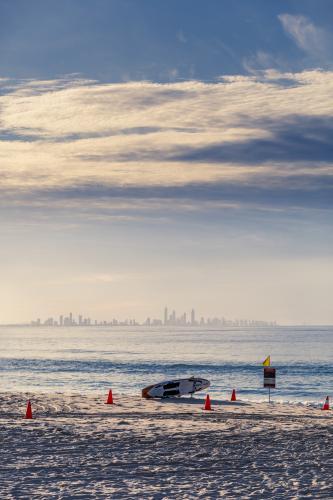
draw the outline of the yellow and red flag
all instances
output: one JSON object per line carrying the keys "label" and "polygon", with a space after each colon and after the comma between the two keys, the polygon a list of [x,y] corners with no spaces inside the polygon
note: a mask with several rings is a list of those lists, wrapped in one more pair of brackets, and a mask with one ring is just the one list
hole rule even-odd
{"label": "yellow and red flag", "polygon": [[262,365],[263,363],[263,366],[270,366],[270,355],[263,361]]}

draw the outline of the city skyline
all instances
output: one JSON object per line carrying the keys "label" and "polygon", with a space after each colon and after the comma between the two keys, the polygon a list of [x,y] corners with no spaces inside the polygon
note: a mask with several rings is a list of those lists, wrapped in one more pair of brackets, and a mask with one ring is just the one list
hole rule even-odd
{"label": "city skyline", "polygon": [[131,318],[121,320],[114,318],[110,320],[97,320],[85,315],[79,314],[75,315],[71,312],[67,315],[61,314],[56,317],[50,317],[44,320],[40,318],[30,321],[30,326],[53,326],[58,327],[81,326],[172,326],[189,326],[193,327],[198,326],[277,326],[276,321],[269,322],[260,320],[238,319],[227,319],[222,316],[206,317],[200,315],[200,319],[196,317],[196,313],[193,307],[188,314],[184,312],[178,315],[175,309],[171,309],[170,315],[167,305],[164,309],[162,319],[149,316],[143,321],[139,322],[135,318]]}

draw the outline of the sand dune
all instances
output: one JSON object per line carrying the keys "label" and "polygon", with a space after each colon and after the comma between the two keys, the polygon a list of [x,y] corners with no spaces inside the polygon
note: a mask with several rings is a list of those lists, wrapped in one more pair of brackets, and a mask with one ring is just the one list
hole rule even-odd
{"label": "sand dune", "polygon": [[[333,498],[333,436],[331,412],[323,412],[316,408],[278,404],[213,402],[214,412],[203,412],[203,399],[147,401],[137,397],[115,395],[115,405],[104,405],[105,395],[89,396],[62,394],[0,394],[0,419],[1,456],[0,498],[143,498],[147,499],[238,498]],[[31,397],[34,416],[33,420],[23,420],[26,400]]]}

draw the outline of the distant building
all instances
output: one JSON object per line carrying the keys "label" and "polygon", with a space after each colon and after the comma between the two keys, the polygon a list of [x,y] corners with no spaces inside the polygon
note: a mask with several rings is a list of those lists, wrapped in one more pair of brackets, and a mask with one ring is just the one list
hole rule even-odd
{"label": "distant building", "polygon": [[193,308],[191,311],[191,326],[194,326],[195,324],[195,311]]}

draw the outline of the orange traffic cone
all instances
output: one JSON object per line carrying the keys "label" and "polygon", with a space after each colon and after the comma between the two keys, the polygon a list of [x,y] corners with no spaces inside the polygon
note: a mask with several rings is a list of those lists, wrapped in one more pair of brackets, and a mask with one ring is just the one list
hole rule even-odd
{"label": "orange traffic cone", "polygon": [[107,401],[105,404],[114,404],[113,399],[112,391],[110,388]]}
{"label": "orange traffic cone", "polygon": [[235,389],[233,389],[231,399],[231,401],[236,401],[236,393]]}
{"label": "orange traffic cone", "polygon": [[327,396],[324,404],[322,408],[320,409],[324,410],[328,410],[330,409],[329,404],[329,396]]}
{"label": "orange traffic cone", "polygon": [[30,399],[27,403],[26,414],[24,418],[27,419],[31,419],[33,418],[32,413],[32,409]]}
{"label": "orange traffic cone", "polygon": [[210,397],[208,393],[205,400],[205,403],[204,410],[210,410],[208,411],[212,410],[211,405]]}

